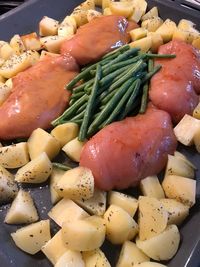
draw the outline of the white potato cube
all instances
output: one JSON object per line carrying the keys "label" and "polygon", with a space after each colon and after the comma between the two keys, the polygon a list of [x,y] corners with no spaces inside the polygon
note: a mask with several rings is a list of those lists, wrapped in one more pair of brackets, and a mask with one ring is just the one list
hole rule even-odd
{"label": "white potato cube", "polygon": [[58,28],[58,36],[60,36],[66,38],[67,40],[71,39],[74,35],[75,34],[74,29],[74,27],[72,26],[61,24],[60,24]]}
{"label": "white potato cube", "polygon": [[55,186],[56,184],[63,175],[65,172],[66,171],[57,168],[53,168],[50,178],[50,186],[51,200],[52,204],[54,204],[60,200],[61,198],[60,196],[55,189]]}
{"label": "white potato cube", "polygon": [[22,41],[27,51],[28,50],[37,50],[35,51],[41,50],[42,46],[40,42],[40,40],[36,32],[32,32],[32,33],[25,35],[21,36]]}
{"label": "white potato cube", "polygon": [[148,32],[147,35],[147,37],[151,37],[152,43],[151,47],[151,51],[154,53],[157,53],[160,46],[163,45],[163,39],[161,35],[157,33],[153,32]]}
{"label": "white potato cube", "polygon": [[19,55],[26,51],[26,49],[21,38],[18,34],[17,34],[13,36],[10,41],[10,45],[14,50],[16,55]]}
{"label": "white potato cube", "polygon": [[68,171],[61,177],[55,186],[55,188],[60,196],[63,197],[79,200],[83,200],[82,199],[86,200],[92,197],[94,192],[94,178],[90,169],[83,167],[79,166]]}
{"label": "white potato cube", "polygon": [[143,21],[141,25],[141,27],[145,29],[150,32],[154,32],[163,24],[163,20],[159,17],[154,17]]}
{"label": "white potato cube", "polygon": [[7,213],[4,221],[9,224],[17,224],[28,223],[32,223],[37,221],[39,217],[38,216],[36,208],[35,208],[33,200],[29,192],[23,191],[25,190],[20,189],[10,208]]}
{"label": "white potato cube", "polygon": [[146,29],[142,28],[138,28],[131,30],[129,33],[131,37],[132,41],[135,41],[143,38],[147,36],[147,32],[148,32]]}
{"label": "white potato cube", "polygon": [[92,10],[88,10],[87,15],[87,19],[89,23],[92,19],[93,19],[97,17],[101,17],[102,15],[102,13],[98,11],[94,10],[90,9]]}
{"label": "white potato cube", "polygon": [[162,37],[164,42],[170,42],[168,41],[172,40],[173,34],[174,32],[177,28],[176,23],[173,21],[169,19],[168,19],[166,20],[165,20],[163,24],[156,30],[156,33],[159,33]]}
{"label": "white potato cube", "polygon": [[45,15],[39,23],[39,34],[42,36],[56,35],[57,33],[58,26],[59,22],[56,20],[46,16]]}
{"label": "white potato cube", "polygon": [[194,136],[194,143],[196,148],[199,153],[200,153],[200,129],[198,129]]}
{"label": "white potato cube", "polygon": [[55,267],[85,267],[85,264],[82,258],[82,257],[81,253],[76,251],[69,250],[63,254],[58,260],[55,265]]}
{"label": "white potato cube", "polygon": [[18,170],[15,176],[15,180],[18,182],[25,183],[42,183],[46,181],[50,175],[52,171],[52,164],[45,152],[43,152],[36,158],[35,158],[28,163],[24,166],[19,169]]}
{"label": "white potato cube", "polygon": [[44,48],[48,51],[52,53],[58,53],[60,52],[60,48],[62,44],[66,39],[66,37],[55,35],[54,36],[50,35],[51,36],[48,36],[40,38],[40,42],[41,42],[43,48]]}
{"label": "white potato cube", "polygon": [[142,180],[141,180],[140,184],[140,188],[144,196],[153,197],[159,199],[160,199],[165,197],[163,189],[159,181],[157,176],[149,176]]}
{"label": "white potato cube", "polygon": [[5,43],[5,44],[1,46],[0,51],[0,57],[5,60],[7,60],[12,56],[15,54],[15,50],[11,47],[9,43]]}
{"label": "white potato cube", "polygon": [[83,2],[76,8],[79,8],[83,10],[87,10],[86,11],[90,9],[94,9],[95,7],[95,1],[93,0],[87,0]]}
{"label": "white potato cube", "polygon": [[76,32],[77,28],[77,26],[75,18],[72,16],[66,16],[61,23],[61,24],[65,25],[72,26],[74,30],[74,34]]}
{"label": "white potato cube", "polygon": [[178,249],[180,241],[180,234],[178,229],[176,225],[169,225],[163,232],[158,235],[155,236],[150,239],[146,240],[143,241],[138,238],[136,240],[136,244],[146,255],[155,260],[161,261],[162,260],[168,260],[172,258],[176,253]]}
{"label": "white potato cube", "polygon": [[40,251],[41,248],[51,239],[50,230],[50,224],[49,220],[43,220],[36,223],[23,227],[19,229],[15,232],[10,235],[13,239],[17,247],[26,252],[33,255]]}
{"label": "white potato cube", "polygon": [[3,84],[1,85],[0,86],[0,106],[3,104],[10,94],[11,92],[11,88],[6,85],[7,84]]}
{"label": "white potato cube", "polygon": [[110,9],[110,7],[109,9],[108,7],[103,10],[103,15],[106,16],[112,15],[112,13]]}
{"label": "white potato cube", "polygon": [[20,167],[28,163],[29,162],[29,158],[27,144],[26,142],[23,142],[3,147],[0,147],[0,165],[1,165],[6,168],[11,169],[19,168]]}
{"label": "white potato cube", "polygon": [[88,22],[87,19],[87,10],[84,10],[80,8],[76,8],[71,15],[75,20],[76,22],[77,28],[87,23]]}
{"label": "white potato cube", "polygon": [[189,160],[188,159],[187,157],[178,151],[175,151],[174,154],[174,156],[182,159],[183,160],[190,166],[195,170],[197,170],[196,166]]}
{"label": "white potato cube", "polygon": [[33,159],[40,155],[42,152],[46,152],[46,153],[50,160],[51,159],[52,159],[59,153],[60,149],[60,145],[59,143],[52,135],[40,128],[37,128],[37,129],[33,131],[27,142],[28,146],[29,154],[30,154],[30,158]]}
{"label": "white potato cube", "polygon": [[143,38],[130,43],[131,44],[129,44],[131,48],[137,47],[141,49],[140,50],[143,52],[146,52],[150,50],[152,45],[152,39],[149,35],[148,37]]}
{"label": "white potato cube", "polygon": [[126,17],[127,18],[132,15],[132,14],[134,11],[134,7],[133,3],[126,1],[128,2],[110,2],[110,3],[109,7],[112,13],[112,14]]}
{"label": "white potato cube", "polygon": [[122,208],[115,205],[111,205],[107,210],[104,215],[105,222],[106,226],[106,236],[109,241],[114,244],[121,244],[127,240],[129,240],[133,239],[138,232],[138,226],[137,224],[131,216],[123,209]]}
{"label": "white potato cube", "polygon": [[86,142],[82,142],[77,139],[79,138],[76,138],[72,140],[67,143],[62,149],[66,154],[69,158],[76,162],[79,162],[80,161],[80,157],[82,149],[85,143]]}
{"label": "white potato cube", "polygon": [[98,249],[91,251],[83,252],[82,255],[83,258],[85,263],[85,267],[111,267],[111,266],[107,259],[105,255],[100,249]]}
{"label": "white potato cube", "polygon": [[148,11],[145,15],[143,15],[141,19],[142,21],[153,18],[154,17],[158,17],[158,9],[156,6],[154,7]]}
{"label": "white potato cube", "polygon": [[43,60],[46,56],[57,57],[60,55],[58,54],[49,52],[45,50],[42,50],[40,56],[40,60]]}
{"label": "white potato cube", "polygon": [[49,211],[48,216],[53,220],[60,226],[62,226],[63,223],[68,220],[77,220],[89,217],[89,214],[76,204],[76,203],[69,199],[62,199]]}

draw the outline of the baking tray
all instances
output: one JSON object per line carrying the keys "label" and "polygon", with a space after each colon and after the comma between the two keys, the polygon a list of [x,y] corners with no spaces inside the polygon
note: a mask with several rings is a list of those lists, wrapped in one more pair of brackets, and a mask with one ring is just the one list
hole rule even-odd
{"label": "baking tray", "polygon": [[[68,0],[30,0],[15,9],[1,16],[0,17],[0,40],[9,40],[15,34],[25,34],[37,30],[40,19],[45,15],[58,19],[62,19],[74,9],[81,1],[77,0],[70,1]],[[196,174],[197,180],[197,204],[191,210],[190,215],[180,229],[182,242],[177,254],[170,262],[166,262],[168,267],[200,267],[200,178],[200,167]],[[30,256],[17,248],[11,238],[10,233],[14,231],[19,227],[4,224],[3,221],[9,205],[0,207],[0,267],[48,267],[52,266],[51,264],[42,253],[38,253],[34,256]],[[185,1],[178,0],[174,1],[170,0],[149,1],[149,7],[158,6],[162,18],[170,18],[177,21],[183,18],[192,20],[196,25],[200,30],[200,12],[196,6],[190,5],[185,5]],[[48,219],[47,212],[51,208],[50,195],[47,184],[43,184],[38,186],[30,186],[31,192],[39,212],[40,219]],[[102,248],[109,260],[112,266],[114,267],[120,251],[120,246],[112,246],[106,241]],[[188,149],[180,145],[179,150],[189,157],[194,164],[198,167],[200,166],[200,157],[193,148]],[[61,154],[58,160],[66,161],[65,155]],[[127,193],[135,195],[136,190],[129,189]],[[56,225],[52,224],[52,233],[56,231]],[[29,191],[29,186],[24,187]],[[69,161],[68,164],[74,164]]]}

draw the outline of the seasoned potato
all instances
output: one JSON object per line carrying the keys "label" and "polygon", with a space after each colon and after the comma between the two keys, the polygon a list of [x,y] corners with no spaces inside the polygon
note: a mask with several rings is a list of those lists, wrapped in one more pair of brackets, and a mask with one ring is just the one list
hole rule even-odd
{"label": "seasoned potato", "polygon": [[81,253],[76,251],[68,250],[59,258],[55,265],[55,267],[76,267],[85,267],[84,261],[83,261]]}
{"label": "seasoned potato", "polygon": [[188,159],[187,157],[178,151],[175,151],[174,154],[174,156],[182,159],[183,160],[190,166],[195,170],[197,170],[196,166],[189,160]]}
{"label": "seasoned potato", "polygon": [[143,38],[147,36],[147,32],[148,32],[146,29],[142,28],[138,28],[131,30],[129,33],[131,37],[132,41],[135,41]]}
{"label": "seasoned potato", "polygon": [[174,175],[169,175],[164,178],[162,185],[166,195],[169,198],[175,199],[178,201],[182,202],[182,203],[191,207],[192,206],[195,204],[196,190],[196,181],[192,179]]}
{"label": "seasoned potato", "polygon": [[132,3],[127,1],[128,2],[123,1],[125,2],[111,2],[109,6],[110,10],[111,10],[112,14],[126,17],[127,18],[133,13],[134,9],[134,7]]}
{"label": "seasoned potato", "polygon": [[12,78],[10,78],[6,80],[5,85],[6,85],[11,88],[12,88],[13,85]]}
{"label": "seasoned potato", "polygon": [[88,9],[87,16],[88,23],[89,22],[93,19],[97,17],[101,17],[102,15],[102,13],[95,10],[91,10],[93,9],[89,10]]}
{"label": "seasoned potato", "polygon": [[144,262],[150,261],[150,258],[143,253],[136,245],[136,244],[130,241],[125,241],[121,249],[120,255],[117,263],[116,267],[128,267],[135,266],[135,264],[138,264]]}
{"label": "seasoned potato", "polygon": [[191,21],[185,19],[181,19],[178,24],[178,29],[185,31],[193,32],[197,32],[198,34],[198,32],[195,28],[195,24]]}
{"label": "seasoned potato", "polygon": [[113,205],[112,204],[120,207],[130,214],[130,215],[132,218],[135,214],[138,208],[138,201],[134,197],[115,191],[110,191],[108,197],[108,204],[111,205]]}
{"label": "seasoned potato", "polygon": [[23,71],[29,67],[35,64],[39,59],[39,53],[35,51],[27,51],[18,56],[19,55],[14,55],[4,62],[4,63],[0,68],[0,75],[1,75],[6,78],[11,78],[17,74],[18,73]]}
{"label": "seasoned potato", "polygon": [[144,21],[148,19],[150,19],[154,17],[158,17],[158,9],[156,6],[154,7],[148,11],[145,15],[142,16],[141,20]]}
{"label": "seasoned potato", "polygon": [[21,38],[26,49],[27,50],[35,50],[37,51],[41,49],[42,47],[39,37],[38,37],[36,32],[32,32],[32,33],[25,35],[21,36]]}
{"label": "seasoned potato", "polygon": [[95,6],[103,7],[102,6],[102,0],[95,0],[94,3],[95,1]]}
{"label": "seasoned potato", "polygon": [[159,33],[162,37],[164,42],[169,42],[172,38],[174,32],[177,28],[176,23],[169,19],[165,20],[163,24],[156,30],[156,33]]}
{"label": "seasoned potato", "polygon": [[22,250],[30,254],[36,254],[51,238],[50,231],[50,224],[49,220],[43,220],[36,223],[23,227],[19,229],[15,232],[10,235],[13,239],[17,247],[18,247]]}
{"label": "seasoned potato", "polygon": [[144,196],[153,197],[159,199],[163,198],[165,197],[164,192],[160,183],[157,176],[149,176],[142,180],[141,180],[140,184],[140,188]]}
{"label": "seasoned potato", "polygon": [[23,142],[3,147],[0,147],[0,165],[1,165],[6,168],[11,169],[18,168],[24,165],[29,162],[29,158],[27,144],[26,142]]}
{"label": "seasoned potato", "polygon": [[42,60],[47,56],[57,57],[60,55],[58,54],[49,52],[45,50],[42,50],[40,56],[40,60]]}
{"label": "seasoned potato", "polygon": [[0,164],[0,204],[9,202],[10,201],[16,196],[18,189],[17,185],[14,180],[14,176],[3,167]]}
{"label": "seasoned potato", "polygon": [[105,225],[104,221],[105,220],[100,217],[96,216],[91,216],[84,219],[64,222],[62,226],[62,232],[63,238],[67,247],[70,249],[78,251],[90,251],[99,248],[103,243],[105,239],[106,228]]}
{"label": "seasoned potato", "polygon": [[141,25],[141,27],[145,29],[150,32],[154,32],[163,24],[163,20],[159,17],[154,17],[143,21]]}
{"label": "seasoned potato", "polygon": [[131,48],[138,47],[140,48],[142,52],[146,52],[150,50],[152,45],[152,39],[149,35],[148,37],[143,38],[136,41],[132,42],[129,44]]}
{"label": "seasoned potato", "polygon": [[67,40],[71,39],[74,35],[75,32],[74,29],[73,25],[61,24],[60,24],[58,28],[58,36],[66,38]]}
{"label": "seasoned potato", "polygon": [[139,11],[139,8],[142,12],[142,16],[146,13],[147,5],[147,1],[143,0],[134,0],[134,4],[135,10],[138,9]]}
{"label": "seasoned potato", "polygon": [[178,229],[176,225],[169,225],[163,232],[158,235],[155,236],[150,239],[146,240],[143,241],[138,238],[136,239],[136,243],[137,247],[143,251],[146,255],[155,260],[161,261],[162,260],[168,260],[172,258],[176,253],[178,249],[180,241],[180,234]]}
{"label": "seasoned potato", "polygon": [[74,160],[75,162],[79,162],[80,160],[80,155],[83,147],[85,143],[86,142],[82,142],[77,139],[79,138],[76,138],[72,140],[67,143],[62,149],[70,159]]}
{"label": "seasoned potato", "polygon": [[65,171],[62,170],[57,168],[53,168],[50,178],[50,186],[51,200],[52,204],[54,204],[60,200],[61,198],[55,189],[55,186],[56,184],[63,175],[64,175]]}
{"label": "seasoned potato", "polygon": [[132,12],[131,16],[129,16],[128,20],[137,22],[138,23],[143,15],[143,13],[144,13],[142,9],[138,8],[134,8],[133,13]]}
{"label": "seasoned potato", "polygon": [[46,181],[50,175],[52,171],[52,164],[47,155],[45,152],[43,152],[37,157],[32,160],[24,166],[19,169],[18,170],[15,176],[15,180],[18,182],[25,183],[42,183]]}
{"label": "seasoned potato", "polygon": [[112,15],[112,13],[110,9],[111,8],[105,8],[103,12],[103,15],[106,16]]}
{"label": "seasoned potato", "polygon": [[86,200],[82,199],[78,200],[75,200],[76,203],[89,213],[93,215],[96,215],[101,216],[105,213],[106,207],[106,192],[98,189],[99,188],[95,188],[94,190],[94,194],[93,195],[90,199]]}
{"label": "seasoned potato", "polygon": [[200,129],[198,129],[194,136],[194,143],[196,148],[199,153],[200,153]]}
{"label": "seasoned potato", "polygon": [[168,160],[165,172],[165,176],[170,175],[176,175],[185,177],[190,178],[194,178],[194,168],[190,165],[184,160],[179,157],[171,156],[173,155],[168,155]]}
{"label": "seasoned potato", "polygon": [[198,37],[192,41],[192,45],[196,48],[200,50],[200,36]]}
{"label": "seasoned potato", "polygon": [[42,36],[56,35],[57,33],[58,26],[59,22],[56,20],[46,16],[45,15],[39,23],[39,34]]}
{"label": "seasoned potato", "polygon": [[10,208],[7,213],[4,221],[9,224],[17,224],[28,223],[32,223],[37,221],[39,217],[38,216],[36,208],[35,208],[33,200],[29,192],[23,191],[25,190],[20,189]]}
{"label": "seasoned potato", "polygon": [[48,242],[44,244],[41,249],[42,251],[49,260],[53,265],[56,264],[56,263],[62,255],[68,251],[68,249],[62,237],[62,233],[60,229]]}
{"label": "seasoned potato", "polygon": [[200,128],[200,121],[196,119],[191,116],[186,114],[182,119],[176,126],[174,129],[174,132],[178,141],[183,144],[187,146],[189,146],[193,144],[193,140],[195,135]]}
{"label": "seasoned potato", "polygon": [[95,1],[93,0],[87,0],[83,2],[76,8],[80,8],[80,9],[88,11],[88,10],[96,8],[95,7]]}
{"label": "seasoned potato", "polygon": [[196,107],[193,112],[193,117],[197,119],[200,119],[200,101],[199,103]]}
{"label": "seasoned potato", "polygon": [[168,218],[168,213],[164,208],[161,202],[155,198],[149,197],[139,197],[139,237],[141,241],[146,240],[151,238],[159,234],[164,231],[167,226]]}
{"label": "seasoned potato", "polygon": [[71,16],[66,16],[61,23],[63,25],[65,25],[72,26],[74,30],[75,33],[77,29],[77,26],[76,21],[74,17],[70,15]]}
{"label": "seasoned potato", "polygon": [[63,197],[79,200],[83,199],[86,200],[92,197],[94,192],[94,178],[90,169],[83,167],[79,166],[66,172],[65,173],[59,180],[56,184],[55,188],[60,196]]}
{"label": "seasoned potato", "polygon": [[46,153],[50,160],[51,159],[52,159],[59,153],[60,149],[60,145],[58,141],[51,135],[47,132],[40,128],[36,128],[38,129],[34,130],[29,138],[27,143],[30,156],[31,159],[33,159],[40,155],[42,152],[46,152]]}
{"label": "seasoned potato", "polygon": [[110,4],[112,1],[113,0],[102,0],[102,9],[105,10],[107,8],[109,8]]}
{"label": "seasoned potato", "polygon": [[188,43],[192,43],[192,42],[194,38],[194,34],[191,32],[182,30],[177,28],[174,32],[173,35],[172,39],[174,40],[178,40],[183,41]]}
{"label": "seasoned potato", "polygon": [[105,255],[100,249],[96,249],[96,250],[84,252],[82,253],[83,259],[85,263],[85,267],[111,267],[110,263],[108,261]]}
{"label": "seasoned potato", "polygon": [[134,265],[134,267],[168,267],[165,265],[154,262],[142,262],[144,263]]}
{"label": "seasoned potato", "polygon": [[77,27],[79,27],[83,25],[88,22],[87,19],[87,10],[79,9],[81,8],[76,8],[71,15],[75,20],[77,25]]}
{"label": "seasoned potato", "polygon": [[11,44],[4,42],[6,43],[2,45],[0,49],[0,57],[5,60],[7,60],[12,56],[15,54],[15,50],[9,45]]}
{"label": "seasoned potato", "polygon": [[167,210],[168,214],[169,214],[168,219],[168,224],[173,224],[180,225],[185,219],[189,214],[189,207],[173,199],[161,199],[160,201],[162,204],[165,210]]}
{"label": "seasoned potato", "polygon": [[2,84],[1,86],[0,84],[0,107],[8,97],[10,95],[11,91],[12,88],[8,87],[6,84]]}
{"label": "seasoned potato", "polygon": [[76,204],[76,203],[69,199],[63,199],[57,203],[50,211],[48,214],[49,217],[53,220],[60,226],[62,226],[63,222],[64,222],[67,220],[77,220],[89,217],[89,214]]}
{"label": "seasoned potato", "polygon": [[[6,79],[2,76],[0,74],[0,83],[3,84],[6,82]],[[1,65],[0,64],[0,66],[1,66]]]}
{"label": "seasoned potato", "polygon": [[40,38],[40,42],[41,42],[43,48],[44,48],[48,51],[52,53],[58,53],[60,52],[60,48],[62,44],[66,39],[65,37],[56,35],[52,36],[53,35],[49,36],[48,36]]}
{"label": "seasoned potato", "polygon": [[109,241],[114,244],[121,244],[127,240],[129,240],[133,239],[138,232],[138,226],[137,224],[131,216],[123,209],[122,208],[115,205],[110,205],[110,206],[105,213],[104,216],[106,227],[106,236]]}
{"label": "seasoned potato", "polygon": [[51,135],[55,137],[59,142],[61,146],[62,147],[70,141],[77,137],[78,135],[79,130],[79,126],[75,123],[71,122],[68,122],[57,126],[51,131]]}
{"label": "seasoned potato", "polygon": [[10,45],[14,50],[16,55],[19,55],[26,51],[26,49],[21,38],[18,34],[17,34],[13,36],[10,41]]}

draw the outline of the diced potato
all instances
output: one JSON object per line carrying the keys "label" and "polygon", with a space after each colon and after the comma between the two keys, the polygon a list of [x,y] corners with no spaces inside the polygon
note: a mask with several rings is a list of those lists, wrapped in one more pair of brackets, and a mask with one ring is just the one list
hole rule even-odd
{"label": "diced potato", "polygon": [[109,8],[111,2],[114,2],[111,0],[102,0],[102,9],[105,10],[107,8]]}
{"label": "diced potato", "polygon": [[54,204],[60,200],[61,198],[55,189],[55,186],[56,184],[63,175],[66,172],[62,170],[57,168],[53,168],[50,179],[50,188],[51,200],[52,204]]}
{"label": "diced potato", "polygon": [[103,7],[102,6],[102,0],[95,0],[94,3],[95,1],[95,6]]}
{"label": "diced potato", "polygon": [[3,147],[0,147],[0,165],[4,167],[9,169],[13,169],[18,168],[28,163],[29,162],[29,158],[27,144],[26,142],[23,142]]}
{"label": "diced potato", "polygon": [[62,226],[62,232],[63,238],[67,247],[70,249],[78,251],[90,251],[99,248],[103,243],[105,239],[105,237],[106,229],[104,221],[105,220],[100,217],[96,216],[91,216],[81,220],[71,221],[64,222]]}
{"label": "diced potato", "polygon": [[15,50],[9,45],[11,44],[5,43],[0,49],[0,57],[5,60],[9,59],[9,58],[15,54]]}
{"label": "diced potato", "polygon": [[38,216],[36,208],[35,208],[33,200],[29,192],[23,191],[25,190],[20,189],[10,208],[7,213],[4,221],[9,224],[17,224],[28,223],[32,223],[37,221],[39,217]]}
{"label": "diced potato", "polygon": [[108,7],[104,9],[103,14],[104,16],[108,16],[113,14],[112,13],[110,9],[110,7],[109,9]]}
{"label": "diced potato", "polygon": [[76,203],[69,199],[63,199],[57,203],[50,211],[48,214],[49,217],[53,220],[60,226],[62,226],[63,222],[67,221],[68,220],[77,220],[89,217],[89,214],[76,204]]}
{"label": "diced potato", "polygon": [[12,78],[10,78],[6,80],[5,85],[11,88],[13,87],[13,85]]}
{"label": "diced potato", "polygon": [[111,267],[111,266],[107,259],[105,255],[100,249],[96,249],[96,250],[84,252],[82,254],[85,264],[85,267]]}
{"label": "diced potato", "polygon": [[1,85],[0,86],[0,106],[3,104],[10,94],[11,92],[11,88],[9,87],[5,84]]}
{"label": "diced potato", "polygon": [[21,37],[17,34],[13,36],[10,41],[10,45],[14,50],[16,55],[19,55],[26,51],[25,47],[21,38]]}
{"label": "diced potato", "polygon": [[79,130],[79,126],[75,123],[71,122],[68,122],[57,126],[51,131],[51,135],[55,137],[60,143],[61,147],[62,147],[70,141],[77,137],[78,135]]}
{"label": "diced potato", "polygon": [[196,181],[192,179],[174,175],[169,175],[168,177],[167,175],[163,181],[162,185],[166,195],[169,198],[175,199],[178,201],[182,202],[182,203],[191,207],[192,206],[195,204],[196,190]]}
{"label": "diced potato", "polygon": [[19,169],[18,170],[15,176],[15,180],[18,182],[25,183],[42,183],[46,181],[50,175],[52,171],[52,164],[47,155],[44,151],[43,153],[40,154],[40,155],[29,162],[24,166]]}
{"label": "diced potato", "polygon": [[61,23],[58,28],[58,36],[59,36],[63,37],[67,39],[71,39],[75,33],[74,26],[72,25]]}
{"label": "diced potato", "polygon": [[62,149],[66,154],[69,158],[76,162],[79,162],[80,161],[80,157],[82,149],[85,143],[86,142],[82,142],[77,139],[79,138],[76,138],[72,140],[67,143]]}
{"label": "diced potato", "polygon": [[189,207],[173,199],[161,199],[160,201],[162,204],[165,210],[167,210],[168,214],[169,214],[168,219],[168,224],[173,224],[180,225],[185,219],[189,214]]}
{"label": "diced potato", "polygon": [[167,226],[168,218],[168,213],[164,208],[161,202],[155,198],[149,197],[139,197],[139,237],[141,241],[146,240],[151,238],[163,232]]}
{"label": "diced potato", "polygon": [[85,267],[85,264],[82,258],[82,257],[81,253],[76,251],[69,250],[63,254],[58,260],[55,265],[55,267]]}
{"label": "diced potato", "polygon": [[[1,58],[0,59],[0,67],[4,64],[5,60]],[[1,77],[2,77],[2,76],[1,75]],[[4,78],[4,77],[3,76],[3,78]]]}
{"label": "diced potato", "polygon": [[200,128],[200,121],[196,119],[191,116],[186,114],[182,119],[176,126],[174,129],[174,132],[178,141],[183,144],[187,146],[189,146],[193,144],[193,140],[195,135],[198,131]]}
{"label": "diced potato", "polygon": [[110,205],[110,206],[105,213],[104,216],[106,227],[106,236],[109,241],[114,244],[121,244],[126,241],[134,238],[138,232],[138,226],[137,224],[131,216],[123,209],[122,208],[115,205]]}
{"label": "diced potato", "polygon": [[0,74],[0,83],[4,84],[6,81],[6,79],[2,76]]}
{"label": "diced potato", "polygon": [[39,23],[39,33],[41,36],[45,36],[56,35],[57,33],[58,26],[59,22],[56,20],[46,16],[45,15]]}
{"label": "diced potato", "polygon": [[194,143],[196,148],[199,153],[200,153],[200,129],[197,129],[199,130],[195,133],[194,138]]}
{"label": "diced potato", "polygon": [[14,176],[4,168],[0,165],[0,204],[9,202],[10,201],[16,196],[18,189],[17,185],[14,180]]}
{"label": "diced potato", "polygon": [[200,120],[200,101],[199,103],[196,107],[193,112],[193,117]]}
{"label": "diced potato", "polygon": [[126,17],[127,18],[133,13],[134,9],[134,7],[132,3],[127,1],[128,2],[123,1],[125,2],[111,2],[109,6],[110,10],[111,10],[112,14]]}
{"label": "diced potato", "polygon": [[142,16],[146,13],[147,5],[147,1],[143,0],[136,0],[132,1],[134,2],[135,9],[140,9],[142,12]]}
{"label": "diced potato", "polygon": [[45,245],[41,248],[42,251],[49,260],[53,265],[56,264],[56,263],[62,255],[64,255],[68,250],[68,249],[62,237],[62,233],[60,229]]}
{"label": "diced potato", "polygon": [[106,192],[96,188],[95,187],[94,192],[93,196],[90,199],[86,200],[82,199],[78,200],[75,200],[76,203],[89,213],[93,215],[96,215],[101,216],[105,213],[106,207]]}
{"label": "diced potato", "polygon": [[155,260],[168,260],[172,258],[176,253],[178,249],[180,241],[180,234],[178,229],[176,225],[169,225],[163,232],[158,235],[155,236],[150,239],[146,240],[143,241],[138,238],[136,240],[136,244],[146,255]]}
{"label": "diced potato", "polygon": [[130,214],[130,215],[132,218],[135,214],[138,208],[138,201],[134,197],[115,191],[110,191],[108,197],[108,204],[111,205],[113,205],[112,204],[120,207]]}
{"label": "diced potato", "polygon": [[83,2],[76,8],[79,8],[83,10],[86,10],[87,11],[91,9],[95,9],[95,1],[93,0],[87,0]]}
{"label": "diced potato", "polygon": [[1,75],[6,78],[11,78],[20,72],[24,71],[24,70],[33,65],[39,60],[39,53],[35,51],[27,51],[18,56],[19,55],[14,55],[3,64],[0,68],[0,75]]}
{"label": "diced potato", "polygon": [[93,9],[89,10],[88,9],[87,16],[88,23],[89,22],[93,19],[97,17],[101,17],[102,15],[102,13],[95,10],[91,10]]}
{"label": "diced potato", "polygon": [[130,15],[132,16],[129,16],[128,20],[137,22],[138,23],[143,15],[143,13],[144,13],[142,9],[138,8],[136,8],[132,11],[134,12]]}
{"label": "diced potato", "polygon": [[192,45],[196,48],[200,50],[200,37],[198,37],[192,41]]}
{"label": "diced potato", "polygon": [[129,33],[131,37],[132,41],[135,41],[143,38],[147,36],[147,32],[148,32],[146,29],[142,28],[138,28],[131,30]]}
{"label": "diced potato", "polygon": [[43,60],[46,56],[57,57],[60,55],[58,54],[49,52],[45,50],[42,50],[41,54],[40,55],[40,60]]}
{"label": "diced potato", "polygon": [[48,36],[40,38],[40,43],[41,41],[42,47],[43,47],[48,51],[52,53],[58,53],[60,52],[60,48],[62,44],[66,39],[65,37],[60,36],[56,35],[54,36],[50,35],[52,36]]}
{"label": "diced potato", "polygon": [[74,30],[75,33],[77,29],[77,26],[75,18],[72,16],[66,16],[61,23],[63,25],[65,25],[72,26]]}
{"label": "diced potato", "polygon": [[81,8],[76,8],[71,15],[75,20],[77,25],[77,27],[79,27],[87,23],[88,22],[87,19],[87,10],[79,9]]}
{"label": "diced potato", "polygon": [[177,28],[176,23],[169,19],[165,20],[163,24],[156,30],[156,33],[159,33],[162,37],[164,42],[170,42],[168,41],[172,40],[173,34],[174,32]]}
{"label": "diced potato", "polygon": [[154,32],[163,24],[163,20],[159,17],[154,17],[143,21],[141,25],[141,27],[145,29],[150,32]]}
{"label": "diced potato", "polygon": [[38,37],[36,32],[32,32],[32,33],[25,35],[21,36],[21,38],[26,49],[29,50],[35,50],[37,51],[41,49],[42,47],[42,45],[41,45],[39,37]]}
{"label": "diced potato", "polygon": [[79,166],[68,171],[61,177],[55,186],[55,188],[60,196],[72,199],[79,200],[83,199],[86,200],[92,197],[94,192],[94,178],[90,169],[83,167]]}
{"label": "diced potato", "polygon": [[166,267],[168,266],[155,262],[142,262],[144,263],[134,265],[134,267]]}
{"label": "diced potato", "polygon": [[145,15],[142,16],[141,20],[144,21],[148,19],[150,19],[154,17],[158,17],[158,9],[156,6],[154,7],[148,11]]}
{"label": "diced potato", "polygon": [[164,192],[160,183],[157,176],[149,176],[142,180],[141,180],[140,184],[140,188],[144,196],[153,197],[159,199],[163,198],[165,197]]}
{"label": "diced potato", "polygon": [[131,48],[138,47],[140,48],[142,52],[146,52],[150,50],[152,45],[152,40],[150,36],[148,37],[146,37],[136,41],[132,42],[129,44]]}
{"label": "diced potato", "polygon": [[50,224],[49,220],[43,220],[36,223],[23,227],[19,229],[15,232],[10,235],[13,239],[17,247],[18,247],[22,250],[30,254],[36,254],[51,238],[50,231]]}
{"label": "diced potato", "polygon": [[183,160],[190,166],[195,170],[197,170],[196,166],[189,160],[188,159],[187,157],[178,151],[175,151],[174,154],[174,156],[182,159]]}
{"label": "diced potato", "polygon": [[8,43],[2,40],[0,40],[0,50],[2,46],[6,43]]}
{"label": "diced potato", "polygon": [[123,245],[121,249],[120,255],[118,261],[116,265],[116,267],[128,267],[135,266],[135,264],[138,264],[144,262],[150,261],[150,258],[143,253],[136,245],[136,244],[130,241],[126,241]]}
{"label": "diced potato", "polygon": [[181,19],[179,22],[177,27],[179,27],[177,28],[185,31],[191,31],[191,29],[194,29],[195,24],[191,21],[185,19]]}
{"label": "diced potato", "polygon": [[192,43],[192,42],[194,38],[194,34],[191,32],[182,30],[177,28],[174,32],[173,35],[172,39],[174,40],[178,40],[183,41],[188,43]]}
{"label": "diced potato", "polygon": [[168,155],[168,160],[165,172],[165,176],[170,175],[176,175],[190,178],[194,178],[195,173],[194,172],[194,168],[190,166],[187,162],[179,157],[171,156],[173,155]]}
{"label": "diced potato", "polygon": [[59,143],[52,135],[40,128],[37,128],[37,129],[33,131],[27,142],[28,146],[29,154],[30,154],[30,158],[33,159],[40,155],[42,152],[46,152],[46,153],[50,160],[51,159],[52,159],[59,153],[60,149],[60,145]]}

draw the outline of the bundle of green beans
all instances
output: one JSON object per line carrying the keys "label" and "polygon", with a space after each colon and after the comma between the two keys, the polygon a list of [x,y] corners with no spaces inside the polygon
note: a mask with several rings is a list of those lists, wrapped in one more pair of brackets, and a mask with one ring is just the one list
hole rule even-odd
{"label": "bundle of green beans", "polygon": [[174,58],[176,55],[165,55],[146,53],[141,53],[139,48],[131,48],[128,44],[122,47],[105,55],[100,61],[94,64],[84,67],[81,71],[66,87],[66,89],[72,91],[69,107],[66,110],[62,115],[52,122],[53,126],[59,125],[69,121],[74,122],[80,125],[79,140],[82,141],[89,138],[102,128],[114,121],[121,120],[130,114],[137,108],[137,112],[143,113],[145,112],[148,100],[148,95],[149,81],[153,75],[159,71],[161,67],[160,65],[153,67],[153,58]]}

